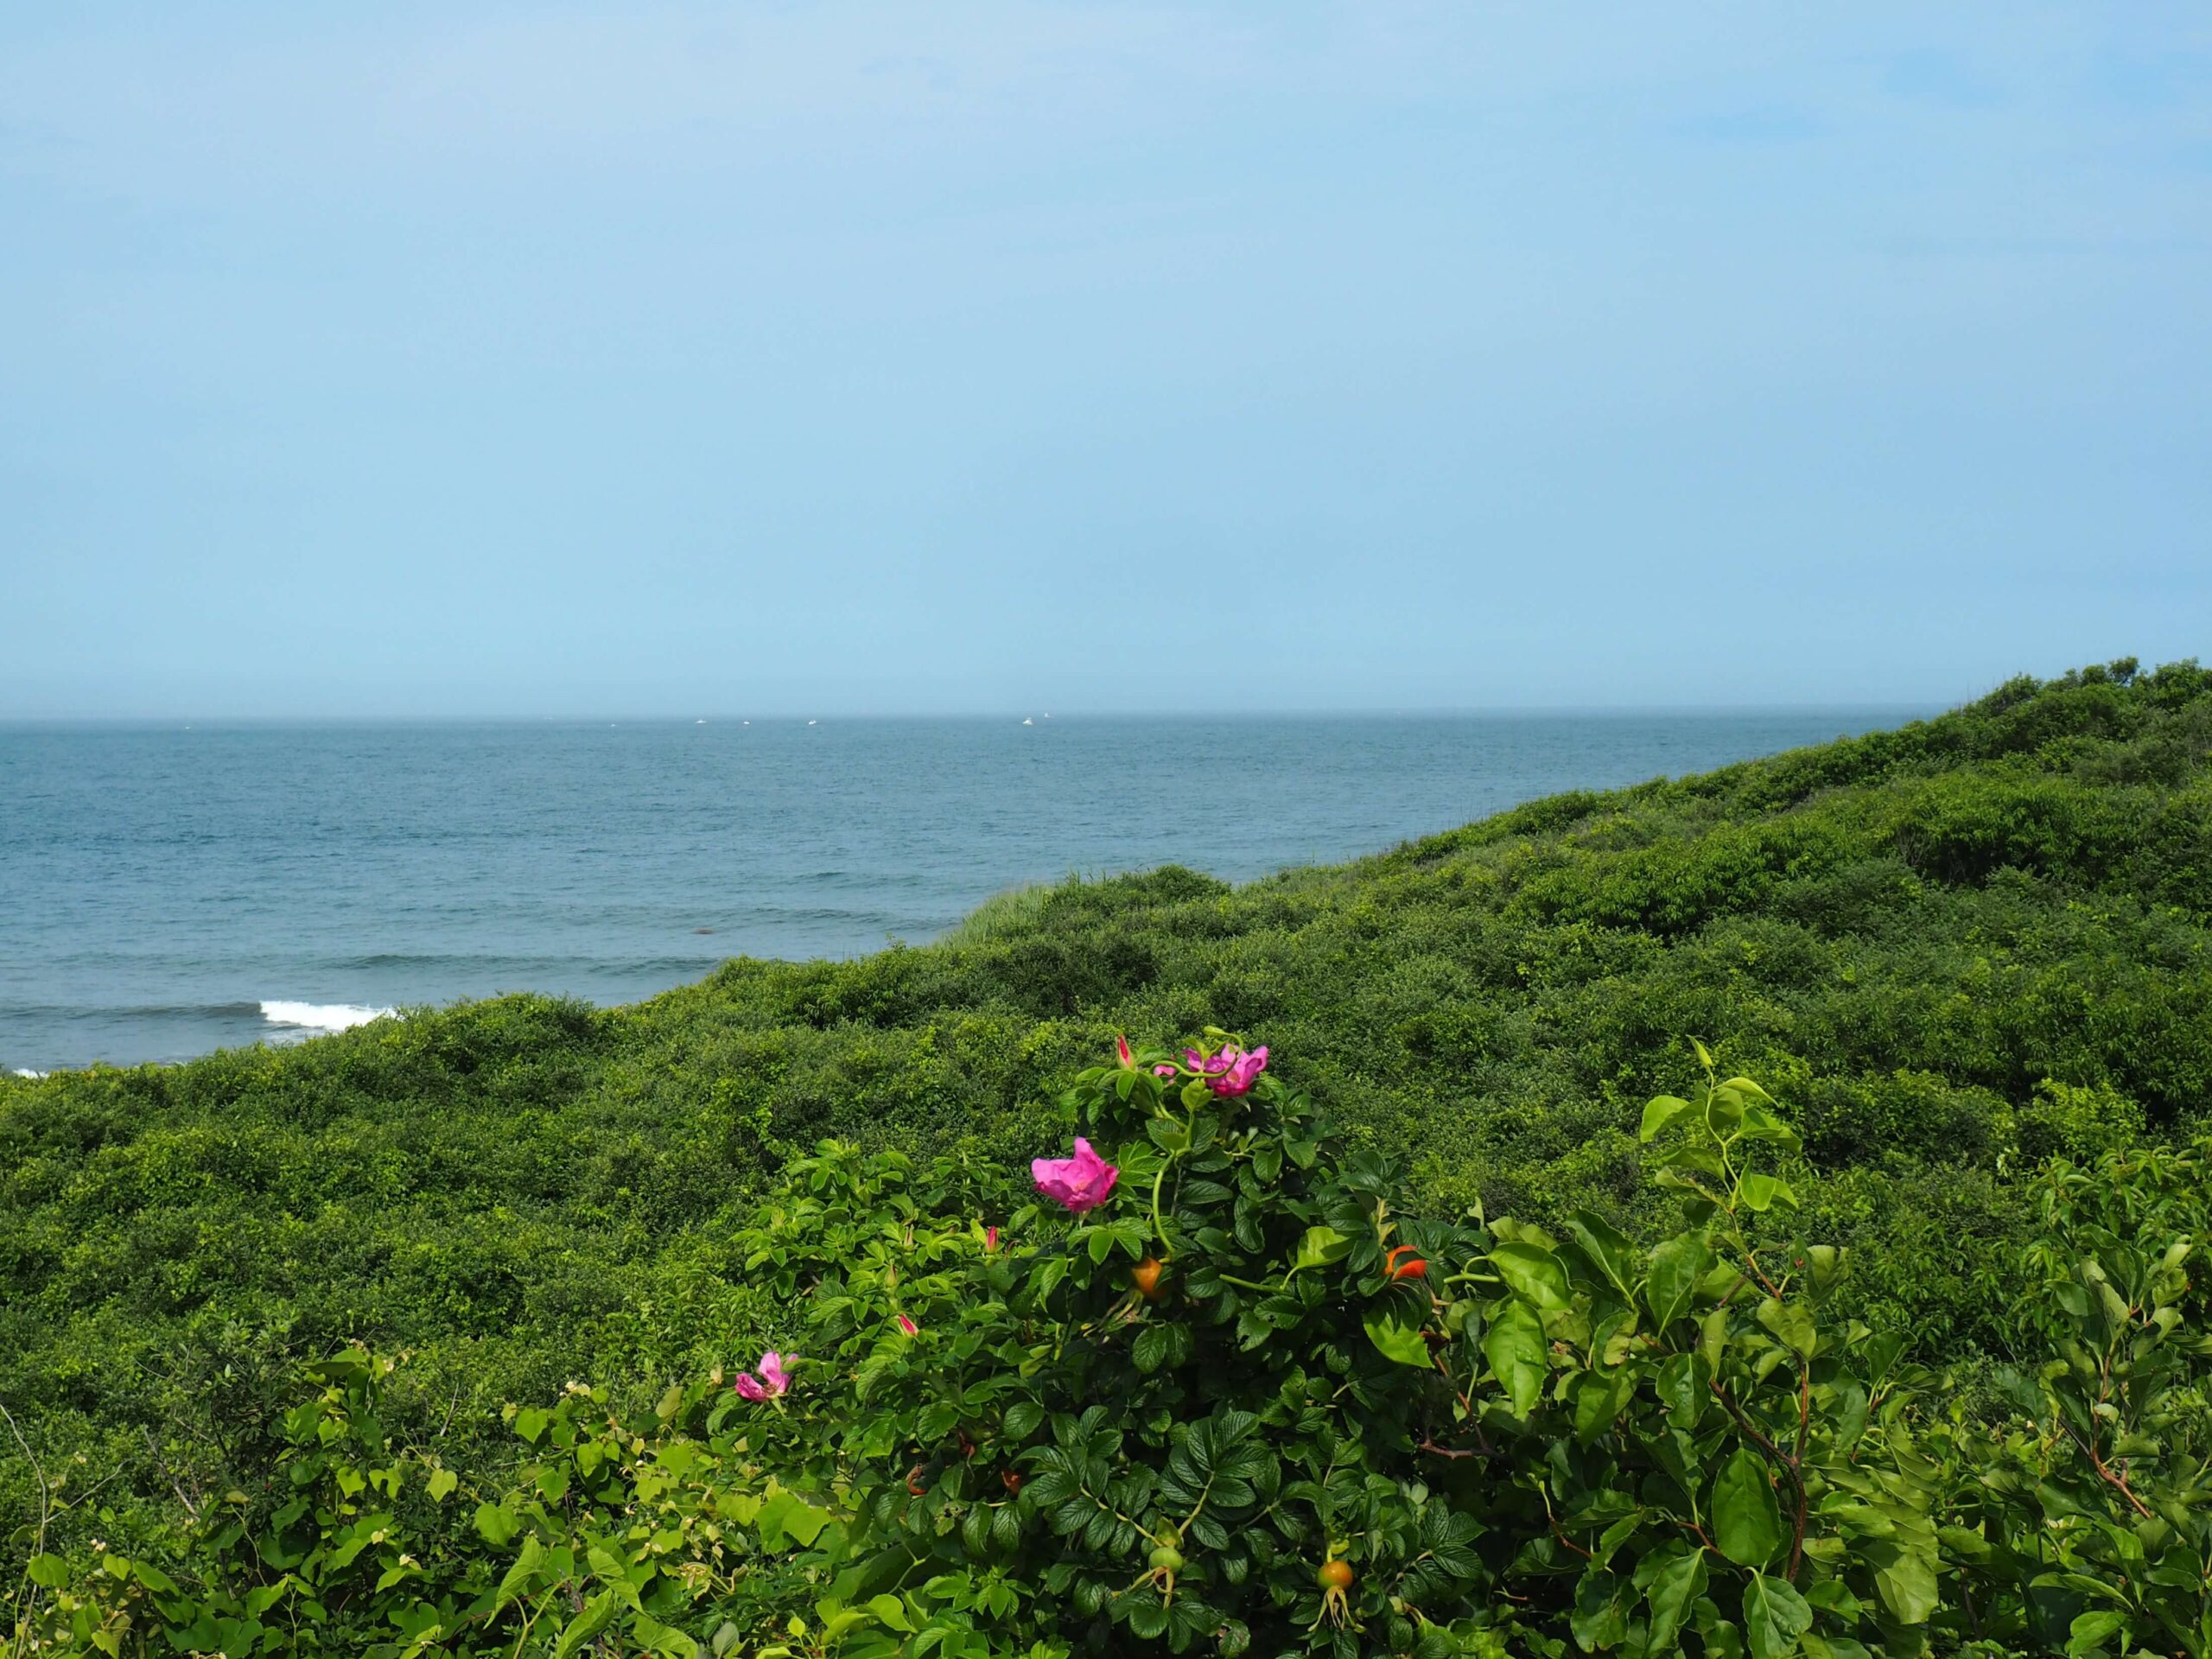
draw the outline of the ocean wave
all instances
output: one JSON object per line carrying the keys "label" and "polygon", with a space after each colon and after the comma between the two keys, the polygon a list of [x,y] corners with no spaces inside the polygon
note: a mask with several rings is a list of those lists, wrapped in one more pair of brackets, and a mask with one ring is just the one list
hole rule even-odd
{"label": "ocean wave", "polygon": [[335,1033],[396,1014],[395,1008],[340,1004],[321,1005],[293,1001],[265,1000],[258,1004],[260,1014],[272,1025],[300,1031]]}
{"label": "ocean wave", "polygon": [[23,1078],[35,1080],[48,1077],[48,1072],[25,1068],[14,1068],[13,1076]]}

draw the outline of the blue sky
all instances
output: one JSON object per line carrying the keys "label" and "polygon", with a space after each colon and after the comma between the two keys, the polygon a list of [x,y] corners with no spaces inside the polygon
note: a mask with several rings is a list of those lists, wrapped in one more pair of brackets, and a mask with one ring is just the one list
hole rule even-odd
{"label": "blue sky", "polygon": [[0,715],[673,713],[1535,706],[1945,700],[2088,659],[2212,654],[2212,19],[2201,7],[1338,4],[283,6],[168,3],[0,9]]}

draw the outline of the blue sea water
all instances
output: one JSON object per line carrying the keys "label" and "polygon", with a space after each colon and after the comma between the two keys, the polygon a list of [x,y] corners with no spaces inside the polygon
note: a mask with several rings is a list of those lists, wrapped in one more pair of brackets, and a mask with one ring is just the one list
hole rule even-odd
{"label": "blue sea water", "polygon": [[1928,709],[1829,709],[1747,713],[1493,716],[795,720],[496,723],[0,725],[0,1066],[24,1070],[180,1058],[245,1042],[294,1039],[392,1008],[527,988],[619,1004],[700,977],[728,956],[839,957],[938,936],[991,894],[1027,883],[1181,862],[1230,880],[1366,854],[1566,788],[1611,786],[1689,772],[1900,721]]}

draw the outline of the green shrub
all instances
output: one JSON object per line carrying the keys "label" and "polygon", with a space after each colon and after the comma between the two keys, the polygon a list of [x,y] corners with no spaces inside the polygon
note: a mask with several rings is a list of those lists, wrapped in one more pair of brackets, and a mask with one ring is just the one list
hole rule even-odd
{"label": "green shrub", "polygon": [[1688,1225],[1646,1247],[1585,1211],[1550,1230],[1503,1217],[1422,1216],[1389,1160],[1351,1148],[1224,1032],[1205,1050],[1132,1054],[1079,1075],[1064,1103],[1077,1160],[1034,1170],[1042,1203],[980,1155],[929,1161],[825,1141],[721,1243],[721,1268],[781,1310],[785,1344],[733,1380],[721,1364],[636,1403],[579,1381],[504,1417],[524,1455],[498,1472],[460,1467],[394,1408],[397,1361],[357,1349],[275,1373],[253,1364],[229,1418],[251,1427],[229,1489],[188,1500],[161,1554],[48,1548],[58,1511],[92,1501],[45,1478],[16,1609],[14,1651],[70,1655],[639,1655],[872,1659],[1133,1653],[1652,1656],[2149,1651],[2212,1655],[2212,1430],[2202,1296],[2185,1271],[2209,1200],[2194,1155],[2112,1155],[2041,1178],[2035,1236],[2014,1259],[2034,1355],[1986,1378],[1938,1378],[1903,1360],[1904,1341],[1846,1316],[1847,1254],[1804,1236],[1790,1179],[1800,1138],[1763,1087],[1702,1064],[1700,1088],[1647,1103],[1637,1136]]}
{"label": "green shrub", "polygon": [[356,1340],[412,1357],[388,1380],[385,1421],[461,1468],[493,1470],[513,1449],[482,1408],[601,1376],[624,1412],[767,1328],[772,1309],[715,1271],[715,1244],[821,1138],[932,1157],[1033,1139],[1057,1109],[1041,1080],[1070,1075],[1113,1029],[1190,1030],[1217,1019],[1268,1036],[1353,1147],[1402,1163],[1423,1212],[1453,1216],[1472,1204],[1555,1231],[1580,1210],[1647,1243],[1678,1226],[1674,1201],[1645,1181],[1636,1129],[1645,1095],[1701,1086],[1677,1033],[1695,1030],[1789,1105],[1808,1154],[1784,1166],[1812,1232],[1855,1253],[1834,1306],[1907,1337],[1912,1360],[1980,1366],[2018,1361],[2007,1264],[2029,1224],[2036,1160],[2049,1151],[2185,1141],[2212,1103],[2212,675],[2190,664],[2144,671],[2120,665],[2018,683],[1941,718],[1680,779],[1550,799],[1341,868],[1300,870],[1234,889],[1187,869],[1060,885],[1002,907],[984,936],[835,963],[730,963],[702,983],[620,1010],[524,996],[429,1011],[283,1050],[240,1050],[185,1065],[0,1079],[0,1398],[24,1436],[0,1435],[0,1578],[21,1560],[40,1465],[102,1495],[59,1520],[72,1549],[94,1533],[129,1556],[165,1537],[176,1492],[227,1490],[251,1402],[208,1382],[265,1341],[270,1373]]}

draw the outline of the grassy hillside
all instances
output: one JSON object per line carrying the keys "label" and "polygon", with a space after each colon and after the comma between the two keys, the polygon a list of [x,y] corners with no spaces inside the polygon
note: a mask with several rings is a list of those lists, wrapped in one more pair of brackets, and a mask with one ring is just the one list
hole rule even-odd
{"label": "grassy hillside", "polygon": [[[1180,868],[1024,894],[988,909],[947,942],[842,963],[730,963],[704,982],[620,1010],[518,997],[413,1015],[289,1049],[228,1052],[190,1065],[0,1081],[0,1401],[47,1465],[84,1454],[83,1481],[108,1478],[116,1519],[212,1483],[265,1430],[276,1370],[354,1336],[416,1351],[396,1408],[461,1437],[501,1398],[547,1397],[579,1376],[639,1389],[749,1344],[767,1311],[723,1243],[768,1173],[823,1135],[938,1147],[1046,1148],[1047,1100],[1121,1028],[1151,1041],[1217,1023],[1277,1047],[1294,1083],[1370,1144],[1408,1154],[1432,1202],[1540,1219],[1585,1205],[1646,1236],[1665,1221],[1641,1175],[1635,1126],[1645,1097],[1694,1082],[1686,1033],[1769,1085],[1802,1133],[1807,1230],[1858,1247],[1857,1306],[1927,1340],[2003,1347],[1991,1286],[2024,1217],[2018,1173],[2045,1155],[2188,1133],[2212,1103],[2212,677],[2190,664],[2139,675],[2126,662],[2044,683],[2021,679],[1944,718],[1683,779],[1553,798],[1360,862],[1231,887]],[[0,1436],[0,1536],[29,1503],[24,1459]],[[1130,811],[1208,810],[1163,755],[1161,794]]]}

